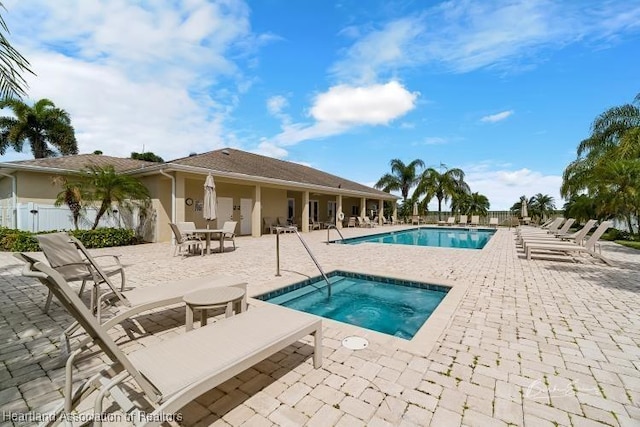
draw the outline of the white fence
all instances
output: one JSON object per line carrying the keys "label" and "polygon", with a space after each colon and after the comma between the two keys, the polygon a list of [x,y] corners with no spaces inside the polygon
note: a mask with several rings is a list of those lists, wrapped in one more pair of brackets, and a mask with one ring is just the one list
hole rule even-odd
{"label": "white fence", "polygon": [[[57,207],[52,205],[29,203],[23,204],[19,203],[15,212],[17,229],[34,232],[38,232],[54,230],[70,230],[75,229],[71,212],[66,206]],[[121,212],[115,209],[106,212],[99,222],[98,227],[130,228],[138,231],[138,234],[143,236],[147,239],[153,239],[155,216],[141,217],[139,210]],[[85,208],[78,223],[78,228],[87,230],[92,228],[98,210],[94,208]],[[0,226],[14,228],[13,212],[11,208],[0,207]]]}
{"label": "white fence", "polygon": [[[510,211],[489,211],[487,216],[480,216],[480,225],[488,225],[490,218],[498,218],[499,224],[503,224],[507,225],[512,218],[517,218],[517,215]],[[427,223],[437,223],[439,219],[438,212],[429,211],[427,215],[424,215],[421,217],[425,218]],[[448,217],[455,216],[457,221],[459,214],[453,214],[449,211],[441,211],[441,218],[446,221]],[[468,216],[468,220],[471,218]]]}

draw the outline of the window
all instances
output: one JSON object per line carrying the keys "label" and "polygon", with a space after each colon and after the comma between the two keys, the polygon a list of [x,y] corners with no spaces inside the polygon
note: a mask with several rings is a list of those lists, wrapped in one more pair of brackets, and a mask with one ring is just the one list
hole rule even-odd
{"label": "window", "polygon": [[291,198],[288,198],[288,214],[287,218],[289,219],[293,219],[295,216],[295,199]]}

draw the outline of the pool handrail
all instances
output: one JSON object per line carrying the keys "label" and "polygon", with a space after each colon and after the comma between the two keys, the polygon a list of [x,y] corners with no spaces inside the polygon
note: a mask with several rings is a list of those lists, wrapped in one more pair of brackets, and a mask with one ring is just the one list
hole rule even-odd
{"label": "pool handrail", "polygon": [[332,224],[327,226],[327,245],[331,243],[330,240],[330,231],[331,229],[335,229],[338,233],[339,234],[342,241],[344,240],[344,237],[339,230],[336,225],[332,225]]}

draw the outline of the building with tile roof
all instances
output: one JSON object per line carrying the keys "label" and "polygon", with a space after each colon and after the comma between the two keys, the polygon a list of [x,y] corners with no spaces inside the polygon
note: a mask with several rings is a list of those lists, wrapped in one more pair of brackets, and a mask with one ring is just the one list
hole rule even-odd
{"label": "building with tile roof", "polygon": [[279,218],[297,224],[303,232],[309,231],[313,223],[342,223],[336,218],[354,216],[376,215],[380,207],[386,202],[395,208],[398,197],[338,176],[296,163],[285,161],[230,148],[226,148],[160,163],[94,154],[88,154],[0,163],[0,225],[26,229],[20,222],[19,210],[29,203],[40,206],[51,206],[61,188],[51,183],[54,176],[74,174],[91,165],[103,167],[111,164],[116,171],[137,177],[145,184],[151,193],[155,224],[146,239],[153,241],[166,241],[172,237],[168,222],[193,221],[199,228],[208,225],[202,216],[202,204],[204,197],[204,180],[209,173],[215,179],[218,208],[218,218],[209,225],[220,228],[227,219],[237,221],[236,234],[258,236],[270,230],[270,226]]}

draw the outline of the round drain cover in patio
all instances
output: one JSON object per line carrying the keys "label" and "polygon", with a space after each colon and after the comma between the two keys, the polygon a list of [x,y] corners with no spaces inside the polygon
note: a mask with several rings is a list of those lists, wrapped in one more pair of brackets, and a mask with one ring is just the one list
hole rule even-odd
{"label": "round drain cover in patio", "polygon": [[342,340],[342,346],[349,349],[356,350],[360,350],[366,348],[369,344],[368,340],[362,337],[355,336],[351,336]]}

